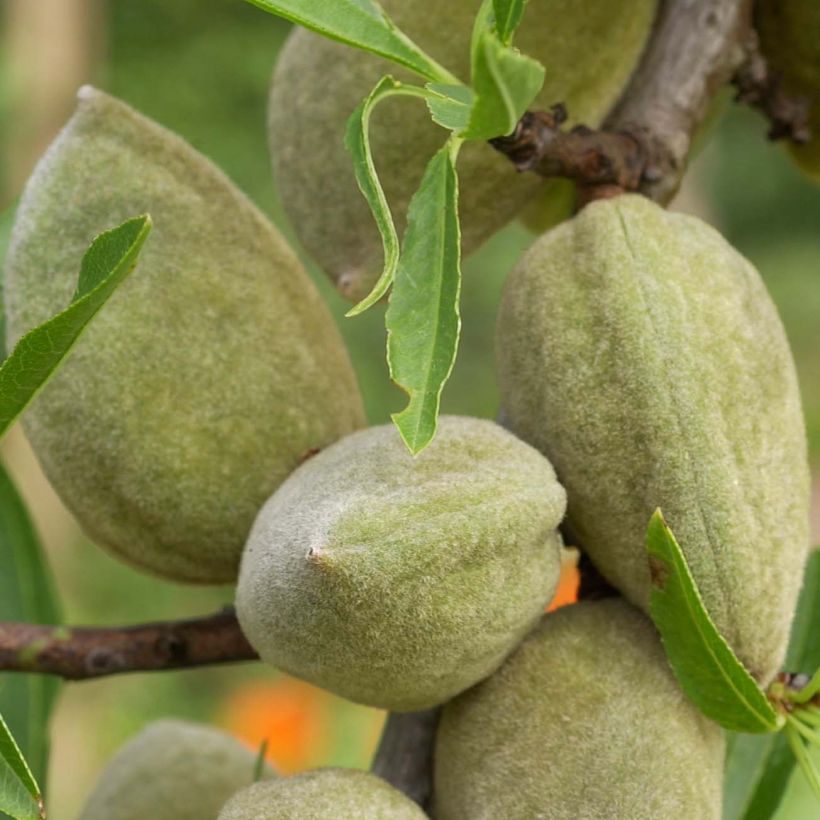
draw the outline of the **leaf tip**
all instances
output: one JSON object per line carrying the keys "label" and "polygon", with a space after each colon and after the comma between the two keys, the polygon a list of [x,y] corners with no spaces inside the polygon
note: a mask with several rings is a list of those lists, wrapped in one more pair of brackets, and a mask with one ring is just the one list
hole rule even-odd
{"label": "leaf tip", "polygon": [[434,424],[431,429],[415,424],[411,427],[407,425],[407,416],[410,406],[398,413],[391,414],[391,418],[409,452],[415,457],[421,453],[431,442],[436,432],[436,425]]}

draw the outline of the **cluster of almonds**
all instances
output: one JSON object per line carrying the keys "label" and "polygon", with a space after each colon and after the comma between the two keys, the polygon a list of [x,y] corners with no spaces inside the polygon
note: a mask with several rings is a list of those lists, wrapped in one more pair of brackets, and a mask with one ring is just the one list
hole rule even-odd
{"label": "cluster of almonds", "polygon": [[[435,809],[437,818],[720,818],[724,733],[688,703],[671,672],[647,610],[650,583],[643,538],[651,513],[661,507],[680,541],[711,617],[756,680],[765,687],[782,663],[808,545],[808,473],[805,436],[793,361],[778,316],[756,271],[710,227],[633,195],[597,202],[539,238],[509,278],[498,318],[498,372],[510,432],[487,420],[443,416],[434,442],[414,459],[391,426],[367,428],[351,362],[328,311],[281,235],[223,175],[182,140],[102,92],[85,88],[77,112],[37,167],[21,202],[6,265],[5,290],[9,343],[65,306],[73,291],[79,259],[94,235],[138,213],[151,212],[155,226],[136,272],[111,299],[25,418],[25,430],[49,478],[91,538],[134,566],[180,582],[237,582],[236,607],[243,630],[264,661],[353,701],[401,712],[445,704],[435,749]],[[253,755],[217,731],[165,721],[148,728],[115,758],[82,814],[82,820],[261,820],[279,818],[421,818],[422,809],[371,774],[329,769],[282,779],[269,771],[253,786]],[[378,264],[378,244],[337,141],[345,117],[383,71],[378,61],[298,30],[285,48],[273,90],[272,132],[283,196],[300,236],[349,295],[363,295]],[[570,110],[594,125],[612,106],[638,58],[655,10],[653,1],[622,0],[623,14],[602,3],[566,17],[576,39],[526,18],[520,46],[546,63],[555,83],[540,102],[571,98]],[[493,154],[477,145],[463,197],[467,244],[505,223],[536,193],[533,182],[484,171]],[[560,575],[562,521],[621,598],[582,603],[544,616]],[[398,213],[405,208],[429,140],[397,118],[376,140]],[[400,2],[384,5],[432,55],[468,35],[474,3],[452,3],[452,29]],[[600,44],[579,67],[575,45],[581,36]],[[552,15],[561,2],[529,5],[528,15]]]}

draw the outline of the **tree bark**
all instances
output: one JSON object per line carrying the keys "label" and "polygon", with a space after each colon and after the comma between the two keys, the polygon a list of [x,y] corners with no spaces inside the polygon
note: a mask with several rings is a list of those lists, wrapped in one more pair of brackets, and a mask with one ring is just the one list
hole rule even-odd
{"label": "tree bark", "polygon": [[581,202],[627,191],[637,191],[665,205],[674,195],[680,184],[695,133],[706,116],[713,97],[743,63],[751,29],[750,0],[665,0],[642,58],[621,99],[599,131],[579,126],[566,133],[559,130],[564,117],[559,105],[550,112],[526,113],[511,136],[491,141],[498,150],[507,155],[520,171],[531,171],[546,177],[565,176],[578,182]]}
{"label": "tree bark", "polygon": [[54,675],[67,680],[81,680],[136,671],[166,670],[257,659],[257,655],[242,633],[233,610],[228,609],[214,615],[193,619],[152,623],[137,626],[104,628],[48,626],[23,623],[0,623],[0,672],[31,672]]}
{"label": "tree bark", "polygon": [[433,759],[434,739],[440,716],[441,707],[432,709],[407,713],[391,713],[387,719],[372,767],[372,772],[386,780],[418,804],[430,815],[432,810],[433,784]]}

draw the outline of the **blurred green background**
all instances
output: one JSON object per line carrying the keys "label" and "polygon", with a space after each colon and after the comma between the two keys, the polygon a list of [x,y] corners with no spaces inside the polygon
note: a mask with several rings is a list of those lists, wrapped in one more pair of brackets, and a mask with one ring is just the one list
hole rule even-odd
{"label": "blurred green background", "polygon": [[[13,202],[38,155],[70,113],[76,86],[91,81],[182,135],[215,162],[287,231],[271,178],[265,134],[266,97],[272,66],[289,26],[237,0],[0,0],[0,197],[0,210]],[[291,771],[319,764],[366,766],[378,735],[382,714],[341,701],[255,664],[187,672],[128,676],[63,687],[53,727],[53,755],[50,776],[50,818],[71,820],[105,760],[125,738],[154,717],[171,714],[221,724],[254,744],[267,735],[271,740],[271,755],[283,769]],[[759,267],[780,309],[798,361],[815,473],[820,467],[820,191],[798,174],[783,151],[765,141],[766,124],[751,112],[731,104],[693,166],[675,207],[697,214],[714,224]],[[231,589],[184,588],[137,574],[86,542],[48,488],[18,431],[4,445],[4,456],[27,498],[47,546],[68,623],[115,624],[197,615],[231,601]],[[515,224],[495,237],[466,263],[463,299],[463,338],[459,359],[443,398],[443,411],[495,418],[499,408],[493,365],[494,314],[504,276],[533,236]],[[354,320],[342,319],[346,307],[319,272],[310,270],[336,316],[356,364],[371,423],[383,423],[403,402],[402,394],[390,385],[384,360],[382,314],[378,309]]]}

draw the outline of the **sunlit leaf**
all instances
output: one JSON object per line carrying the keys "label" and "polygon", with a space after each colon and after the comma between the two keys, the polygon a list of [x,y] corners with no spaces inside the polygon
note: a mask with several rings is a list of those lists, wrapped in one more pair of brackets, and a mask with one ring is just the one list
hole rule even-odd
{"label": "sunlit leaf", "polygon": [[513,131],[518,121],[536,97],[543,85],[545,70],[538,62],[503,44],[494,32],[486,30],[481,33],[476,45],[472,70],[472,86],[475,97],[468,126],[460,135],[463,139],[486,140],[507,135]]}
{"label": "sunlit leaf", "polygon": [[439,84],[429,83],[425,86],[429,93],[425,98],[433,121],[445,128],[455,132],[459,132],[466,128],[469,123],[474,97],[472,90],[466,86],[459,84]]}
{"label": "sunlit leaf", "polygon": [[2,715],[0,715],[0,810],[17,820],[38,820],[43,816],[41,795],[40,790],[21,752]]}
{"label": "sunlit leaf", "polygon": [[[61,621],[56,593],[42,548],[23,501],[4,468],[0,464],[0,567],[0,621],[17,621],[42,624],[55,624]],[[59,679],[46,675],[0,673],[0,713],[5,715],[11,730],[36,777],[44,784],[47,771],[48,751],[48,723],[59,685]]]}
{"label": "sunlit leaf", "polygon": [[[373,90],[348,119],[344,144],[352,157],[356,181],[371,210],[382,239],[384,258],[384,267],[380,277],[369,294],[349,311],[346,316],[354,316],[364,311],[380,300],[393,282],[399,259],[400,245],[393,218],[373,160],[369,135],[370,118],[374,108],[379,102],[408,88],[392,77],[388,76],[382,78]],[[422,94],[422,89],[413,89]]]}
{"label": "sunlit leaf", "polygon": [[94,240],[82,260],[77,288],[69,306],[63,311],[24,335],[0,367],[0,435],[2,435],[44,386],[73,346],[89,322],[134,268],[141,248],[151,228],[150,216],[145,215],[127,221],[118,227],[102,234]]}
{"label": "sunlit leaf", "polygon": [[775,732],[782,726],[782,722],[763,691],[737,658],[708,615],[683,553],[660,511],[656,511],[650,521],[647,533],[647,547],[652,581],[650,614],[661,635],[670,664],[683,690],[703,713],[727,729],[751,733]]}
{"label": "sunlit leaf", "polygon": [[[783,733],[767,735],[731,734],[728,740],[724,789],[724,820],[768,820],[777,812],[795,768],[795,757]],[[804,575],[803,584],[792,626],[785,669],[794,672],[820,668],[820,552],[815,552],[810,556]]]}
{"label": "sunlit leaf", "polygon": [[508,45],[512,42],[513,36],[521,21],[527,0],[493,0],[493,14],[495,22],[495,28],[500,40],[504,45]]}
{"label": "sunlit leaf", "polygon": [[419,188],[409,206],[407,227],[386,319],[388,334],[388,361],[392,379],[407,392],[410,398],[408,406],[392,417],[404,441],[412,453],[417,454],[431,441],[435,433],[442,387],[452,371],[460,332],[459,298],[461,277],[460,262],[460,231],[458,217],[458,184],[455,166],[460,141],[451,138],[429,163]]}
{"label": "sunlit leaf", "polygon": [[414,71],[426,79],[436,82],[457,82],[456,78],[414,43],[393,23],[375,0],[246,0],[261,9],[321,34],[326,37],[381,56]]}

